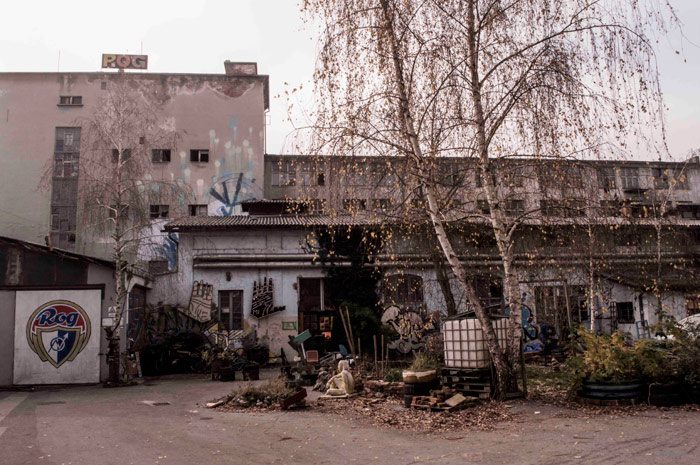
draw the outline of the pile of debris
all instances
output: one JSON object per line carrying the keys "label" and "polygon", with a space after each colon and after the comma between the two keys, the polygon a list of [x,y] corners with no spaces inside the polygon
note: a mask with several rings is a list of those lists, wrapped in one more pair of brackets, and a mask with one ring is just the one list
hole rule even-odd
{"label": "pile of debris", "polygon": [[305,389],[298,390],[288,387],[284,380],[279,378],[262,384],[256,384],[248,383],[233,391],[227,396],[221,399],[208,403],[206,407],[213,408],[220,408],[227,411],[246,409],[271,410],[284,409],[302,403],[307,394]]}
{"label": "pile of debris", "polygon": [[390,397],[383,398],[361,397],[357,396],[341,402],[323,402],[319,400],[316,410],[325,413],[338,414],[346,417],[350,416],[359,420],[365,420],[376,426],[395,428],[403,430],[428,433],[449,432],[453,433],[471,430],[494,430],[498,424],[513,420],[514,415],[509,405],[504,403],[479,401],[469,404],[470,408],[462,410],[449,412],[437,412],[415,409],[408,409],[404,407],[402,400]]}

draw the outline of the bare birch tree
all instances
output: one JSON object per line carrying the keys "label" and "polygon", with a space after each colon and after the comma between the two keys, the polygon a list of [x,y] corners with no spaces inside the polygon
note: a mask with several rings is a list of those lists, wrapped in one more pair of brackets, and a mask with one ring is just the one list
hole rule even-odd
{"label": "bare birch tree", "polygon": [[[602,156],[607,147],[623,148],[643,133],[642,126],[658,127],[662,116],[652,37],[674,21],[672,10],[653,0],[304,0],[303,10],[320,23],[320,46],[315,77],[320,104],[316,110],[314,151],[337,154],[380,154],[407,158],[405,178],[423,191],[430,223],[446,260],[483,327],[496,373],[497,397],[503,397],[514,384],[519,348],[520,311],[519,274],[513,251],[517,226],[504,211],[506,191],[497,158],[514,156],[542,159]],[[496,241],[511,319],[507,344],[499,344],[492,325],[446,229],[452,219],[441,207],[440,192],[429,172],[436,158],[460,157],[465,170],[475,166],[481,176],[489,221]]]}
{"label": "bare birch tree", "polygon": [[156,179],[151,175],[153,158],[161,155],[161,150],[175,150],[178,138],[176,130],[164,120],[157,104],[140,91],[138,81],[130,80],[128,76],[121,76],[111,81],[104,97],[97,103],[89,116],[77,122],[81,127],[81,151],[79,161],[78,212],[83,240],[90,242],[99,241],[108,243],[115,266],[114,278],[116,291],[112,323],[104,328],[108,342],[109,383],[119,383],[119,357],[121,328],[131,280],[140,261],[149,258],[155,248],[162,245],[162,237],[152,223],[162,216],[166,207],[177,211],[177,206],[186,206],[191,193],[185,184],[172,179]]}

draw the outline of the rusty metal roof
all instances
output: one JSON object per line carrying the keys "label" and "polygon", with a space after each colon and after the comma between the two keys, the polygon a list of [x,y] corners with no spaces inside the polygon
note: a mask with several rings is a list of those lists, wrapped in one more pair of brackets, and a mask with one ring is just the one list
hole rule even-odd
{"label": "rusty metal roof", "polygon": [[310,227],[333,226],[366,226],[380,224],[380,220],[354,215],[246,215],[216,216],[184,217],[166,224],[163,230],[171,232],[197,230],[218,230],[236,228],[259,227]]}

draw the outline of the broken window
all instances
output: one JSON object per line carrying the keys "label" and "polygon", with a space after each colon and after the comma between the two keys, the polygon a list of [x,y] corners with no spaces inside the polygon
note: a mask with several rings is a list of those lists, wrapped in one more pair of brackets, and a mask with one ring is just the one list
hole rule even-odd
{"label": "broken window", "polygon": [[59,99],[59,106],[82,106],[82,97],[80,96],[60,96]]}
{"label": "broken window", "polygon": [[209,149],[190,149],[190,161],[196,163],[208,163],[209,159]]}
{"label": "broken window", "polygon": [[152,163],[167,163],[171,161],[171,149],[152,149]]}
{"label": "broken window", "polygon": [[190,204],[188,207],[190,216],[207,216],[208,214],[208,206],[205,204]]}
{"label": "broken window", "polygon": [[243,290],[221,290],[219,293],[219,298],[218,319],[224,330],[243,330]]}
{"label": "broken window", "polygon": [[160,204],[158,205],[150,205],[150,219],[160,219],[169,217],[169,205]]}

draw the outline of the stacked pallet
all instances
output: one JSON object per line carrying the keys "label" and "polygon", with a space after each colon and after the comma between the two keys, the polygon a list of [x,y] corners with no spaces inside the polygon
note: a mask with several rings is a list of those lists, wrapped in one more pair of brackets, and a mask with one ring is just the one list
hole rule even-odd
{"label": "stacked pallet", "polygon": [[443,368],[441,375],[441,381],[443,386],[447,386],[461,393],[466,396],[475,397],[482,399],[488,399],[491,394],[491,374],[490,369],[471,369],[449,368]]}

